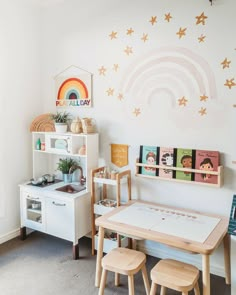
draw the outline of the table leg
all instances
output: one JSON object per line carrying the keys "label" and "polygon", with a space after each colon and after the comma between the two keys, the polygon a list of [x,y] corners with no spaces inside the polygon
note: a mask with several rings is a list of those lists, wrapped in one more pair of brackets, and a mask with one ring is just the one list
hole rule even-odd
{"label": "table leg", "polygon": [[102,269],[101,262],[103,255],[103,251],[104,233],[104,228],[100,226],[99,228],[98,237],[98,246],[97,253],[96,268],[95,285],[97,287],[101,286],[100,285],[101,275]]}
{"label": "table leg", "polygon": [[230,238],[228,234],[226,234],[223,240],[224,248],[224,256],[225,272],[225,278],[226,284],[231,284],[231,280],[230,259]]}
{"label": "table leg", "polygon": [[203,295],[210,295],[210,256],[205,254],[206,255],[202,255],[202,277],[203,291]]}

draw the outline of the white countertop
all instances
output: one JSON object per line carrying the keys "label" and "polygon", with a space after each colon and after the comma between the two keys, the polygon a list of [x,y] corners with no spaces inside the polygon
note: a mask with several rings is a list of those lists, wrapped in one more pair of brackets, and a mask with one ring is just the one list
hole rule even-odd
{"label": "white countertop", "polygon": [[72,199],[72,200],[82,196],[86,194],[87,193],[87,189],[85,189],[79,192],[75,193],[72,193],[62,192],[55,189],[68,185],[80,185],[80,183],[79,182],[65,183],[63,181],[43,187],[42,187],[35,185],[30,185],[30,182],[28,181],[19,185],[20,189],[24,189],[25,191],[37,193],[44,196],[51,197],[55,197],[55,196],[60,198]]}

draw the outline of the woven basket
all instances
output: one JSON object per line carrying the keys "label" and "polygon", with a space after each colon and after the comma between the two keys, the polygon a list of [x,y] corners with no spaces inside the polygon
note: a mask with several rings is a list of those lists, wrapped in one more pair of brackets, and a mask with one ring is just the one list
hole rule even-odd
{"label": "woven basket", "polygon": [[94,119],[90,118],[83,118],[82,120],[81,118],[83,133],[87,134],[90,133],[94,133],[96,128],[95,124]]}
{"label": "woven basket", "polygon": [[40,132],[51,132],[55,131],[55,128],[53,120],[51,118],[51,113],[47,113],[38,116],[33,120],[30,126],[30,132],[35,132],[33,131]]}

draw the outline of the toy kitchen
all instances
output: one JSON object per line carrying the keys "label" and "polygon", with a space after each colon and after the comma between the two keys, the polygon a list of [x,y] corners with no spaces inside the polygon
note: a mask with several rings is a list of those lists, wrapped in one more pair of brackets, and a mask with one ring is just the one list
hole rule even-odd
{"label": "toy kitchen", "polygon": [[[31,230],[39,231],[73,242],[72,252],[74,260],[79,258],[79,239],[88,234],[91,230],[91,208],[91,192],[90,194],[91,180],[90,171],[98,166],[98,133],[86,134],[74,134],[70,132],[61,134],[53,132],[32,132],[32,148],[33,177],[31,180],[19,185],[20,189],[20,199],[21,221],[20,237],[23,241],[27,236],[27,232]],[[72,178],[66,181],[61,171],[57,171],[58,162],[63,159],[73,159],[78,165],[71,174]],[[44,144],[38,145],[39,142]]]}

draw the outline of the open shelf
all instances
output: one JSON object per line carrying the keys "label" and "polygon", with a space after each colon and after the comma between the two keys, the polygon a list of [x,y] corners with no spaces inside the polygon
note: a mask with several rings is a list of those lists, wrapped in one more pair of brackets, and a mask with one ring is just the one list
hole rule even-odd
{"label": "open shelf", "polygon": [[[223,166],[218,166],[218,170],[216,171],[207,171],[195,169],[177,167],[173,167],[158,165],[149,165],[145,163],[139,163],[139,161],[137,158],[136,165],[136,173],[135,175],[139,177],[149,178],[162,180],[179,182],[182,183],[186,183],[202,185],[213,187],[218,187],[218,188],[223,186]],[[195,181],[189,181],[173,178],[166,178],[157,176],[153,176],[141,174],[139,172],[139,167],[144,167],[142,166],[153,168],[166,169],[170,170],[177,171],[187,172],[204,174],[215,175],[217,176],[217,182],[216,184],[212,183],[207,183]]]}
{"label": "open shelf", "polygon": [[[99,175],[103,175],[107,176],[105,172],[107,167],[99,167],[92,170],[91,173],[92,184],[91,193],[91,213],[92,235],[92,255],[96,254],[95,253],[97,241],[95,219],[100,215],[102,215],[112,211],[115,208],[120,206],[127,201],[131,200],[131,170],[126,170],[122,172],[117,172],[114,179],[102,177],[99,177]],[[126,247],[128,243],[128,238],[123,238],[118,234],[116,240],[104,239],[104,252],[107,253],[112,249],[116,247],[121,246]],[[121,187],[122,183],[127,189],[127,194],[125,202],[121,202]],[[107,186],[113,186],[113,192],[114,196],[112,199],[108,197]]]}

